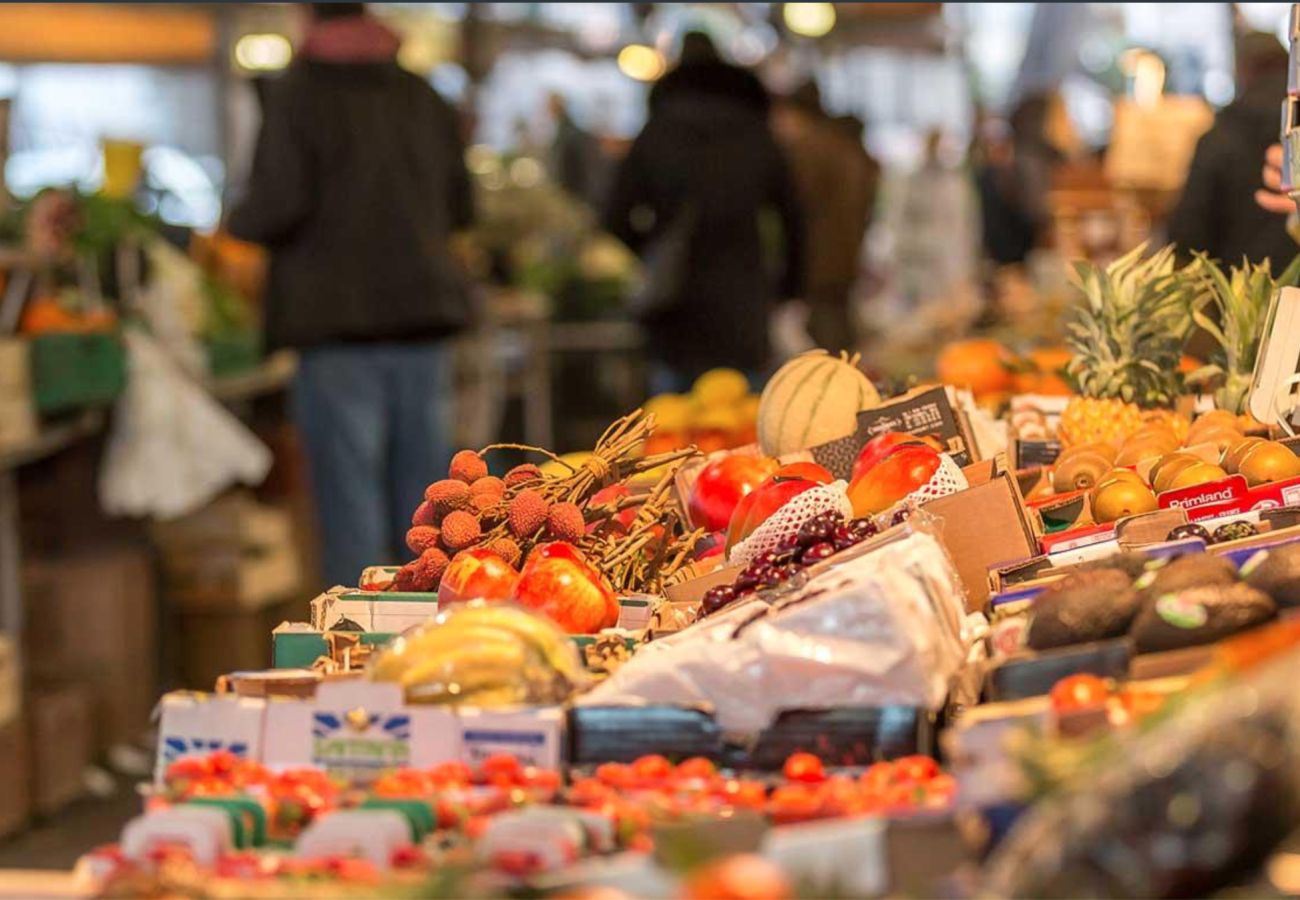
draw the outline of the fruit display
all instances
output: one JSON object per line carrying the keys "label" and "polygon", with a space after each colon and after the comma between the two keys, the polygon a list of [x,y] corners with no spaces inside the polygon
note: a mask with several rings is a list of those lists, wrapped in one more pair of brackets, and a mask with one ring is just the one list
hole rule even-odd
{"label": "fruit display", "polygon": [[896,448],[877,463],[864,470],[849,486],[849,497],[855,515],[859,517],[871,516],[885,511],[931,481],[941,466],[942,455],[926,444],[904,444]]}
{"label": "fruit display", "polygon": [[647,400],[644,407],[647,414],[654,416],[657,426],[655,433],[646,440],[645,453],[652,454],[693,446],[705,453],[744,446],[756,441],[756,426],[759,397],[751,392],[748,380],[742,373],[733,369],[718,368],[707,371],[697,378],[688,394],[659,394]]}
{"label": "fruit display", "polygon": [[779,468],[779,464],[772,458],[739,454],[731,454],[712,460],[704,466],[691,489],[688,506],[690,521],[697,526],[711,532],[726,530],[737,507],[747,495],[753,491]]}
{"label": "fruit display", "polygon": [[857,426],[857,413],[880,403],[878,390],[857,366],[858,359],[845,354],[835,357],[822,350],[814,350],[797,356],[779,368],[763,389],[758,410],[757,432],[758,442],[764,453],[776,456],[808,448],[853,434]]}

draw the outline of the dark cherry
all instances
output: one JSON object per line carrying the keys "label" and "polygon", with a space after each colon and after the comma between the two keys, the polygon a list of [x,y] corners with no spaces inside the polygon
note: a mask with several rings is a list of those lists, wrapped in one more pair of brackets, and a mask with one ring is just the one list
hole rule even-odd
{"label": "dark cherry", "polygon": [[799,538],[797,534],[789,534],[783,538],[778,544],[774,552],[784,557],[788,557],[797,554],[802,547]]}
{"label": "dark cherry", "polygon": [[760,584],[760,588],[768,588],[777,586],[784,580],[783,567],[777,566],[768,566],[764,572]]}
{"label": "dark cherry", "polygon": [[836,527],[832,535],[832,542],[836,550],[843,550],[862,542],[865,538],[859,535],[848,525],[841,525]]}
{"label": "dark cherry", "polygon": [[738,574],[733,583],[733,587],[738,591],[752,590],[759,583],[758,574],[752,567],[743,570]]}
{"label": "dark cherry", "polygon": [[796,576],[801,572],[803,567],[796,562],[788,562],[773,570],[778,573],[782,582],[788,581]]}
{"label": "dark cherry", "polygon": [[875,536],[880,530],[877,524],[871,518],[860,518],[852,520],[848,523],[848,527],[863,540]]}
{"label": "dark cherry", "polygon": [[735,589],[729,585],[721,585],[709,589],[702,598],[702,613],[708,615],[714,613],[736,600],[738,595]]}
{"label": "dark cherry", "polygon": [[800,544],[806,548],[819,543],[825,542],[831,539],[834,527],[829,521],[818,518],[814,518],[802,523],[798,533]]}
{"label": "dark cherry", "polygon": [[756,567],[761,565],[765,565],[769,566],[774,565],[782,561],[783,556],[775,551],[767,551],[752,558],[750,562],[750,567]]}
{"label": "dark cherry", "polygon": [[830,557],[836,552],[836,548],[832,542],[824,541],[811,546],[804,551],[801,557],[801,562],[805,565],[810,565]]}
{"label": "dark cherry", "polygon": [[891,526],[896,526],[905,522],[910,516],[910,510],[906,508],[901,508],[893,514],[890,522]]}

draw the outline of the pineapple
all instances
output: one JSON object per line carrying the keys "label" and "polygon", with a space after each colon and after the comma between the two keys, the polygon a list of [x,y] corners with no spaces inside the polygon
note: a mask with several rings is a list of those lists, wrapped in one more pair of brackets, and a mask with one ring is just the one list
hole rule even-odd
{"label": "pineapple", "polygon": [[1103,268],[1086,262],[1075,263],[1077,287],[1083,296],[1067,325],[1067,343],[1074,355],[1066,369],[1078,384],[1082,397],[1072,399],[1063,413],[1059,433],[1066,444],[1105,441],[1116,445],[1142,425],[1142,410],[1170,406],[1178,392],[1178,368],[1182,346],[1190,325],[1190,284],[1175,271],[1173,247],[1169,246],[1144,259],[1145,243]]}
{"label": "pineapple", "polygon": [[1204,386],[1216,385],[1214,396],[1217,407],[1239,415],[1244,411],[1261,338],[1261,331],[1273,295],[1280,287],[1294,286],[1300,276],[1300,255],[1293,261],[1277,280],[1273,279],[1268,259],[1258,266],[1244,259],[1241,267],[1231,267],[1227,276],[1221,267],[1204,255],[1198,255],[1194,275],[1200,291],[1194,304],[1193,318],[1196,324],[1210,334],[1219,345],[1210,362],[1187,376],[1188,383]]}

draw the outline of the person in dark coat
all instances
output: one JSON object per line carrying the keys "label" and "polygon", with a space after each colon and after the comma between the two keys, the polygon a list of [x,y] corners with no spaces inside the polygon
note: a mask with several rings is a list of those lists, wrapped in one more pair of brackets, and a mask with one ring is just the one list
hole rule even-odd
{"label": "person in dark coat", "polygon": [[308,32],[293,64],[268,90],[246,198],[232,211],[227,225],[234,236],[265,245],[271,255],[264,323],[269,346],[297,348],[301,364],[292,391],[293,413],[306,449],[321,528],[325,574],[331,584],[355,584],[362,567],[410,556],[400,544],[425,487],[446,472],[451,432],[452,359],[449,339],[469,322],[469,295],[449,252],[449,236],[470,223],[473,204],[455,112],[427,83],[396,65],[399,38],[356,3],[312,4]]}
{"label": "person in dark coat", "polygon": [[1237,46],[1237,99],[1219,112],[1212,127],[1198,140],[1182,195],[1169,220],[1169,236],[1184,256],[1200,250],[1225,264],[1240,265],[1243,257],[1257,263],[1269,258],[1275,274],[1279,274],[1296,254],[1296,246],[1286,231],[1286,221],[1257,206],[1253,198],[1265,150],[1278,141],[1280,105],[1286,94],[1288,53],[1273,35],[1257,32],[1243,35]]}
{"label": "person in dark coat", "polygon": [[648,120],[616,173],[604,217],[605,227],[644,259],[648,288],[637,304],[649,337],[654,391],[685,391],[695,376],[714,366],[733,366],[757,380],[770,361],[768,322],[776,302],[796,298],[802,281],[802,233],[796,192],[768,123],[769,97],[761,82],[747,70],[722,62],[708,36],[694,31],[685,36],[680,62],[650,92]]}

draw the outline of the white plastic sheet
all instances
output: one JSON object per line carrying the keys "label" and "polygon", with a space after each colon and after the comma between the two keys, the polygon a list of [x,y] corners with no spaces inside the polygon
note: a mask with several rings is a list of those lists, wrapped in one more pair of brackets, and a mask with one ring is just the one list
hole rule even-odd
{"label": "white plastic sheet", "polygon": [[128,328],[124,335],[128,359],[128,385],[117,406],[99,483],[100,503],[108,514],[168,519],[191,513],[237,482],[254,486],[264,480],[272,461],[270,452],[260,440],[191,378],[155,339],[136,328]]}

